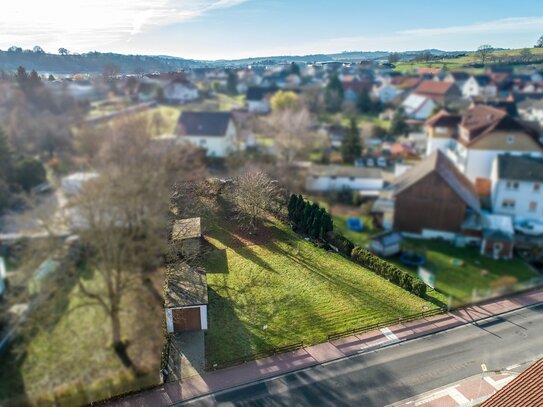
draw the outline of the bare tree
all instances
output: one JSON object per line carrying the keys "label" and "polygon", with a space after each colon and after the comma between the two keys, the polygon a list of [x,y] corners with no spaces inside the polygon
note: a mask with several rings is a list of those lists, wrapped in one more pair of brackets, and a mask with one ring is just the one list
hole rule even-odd
{"label": "bare tree", "polygon": [[232,186],[230,187],[227,195],[235,214],[236,219],[242,227],[252,231],[256,230],[258,225],[272,212],[280,195],[280,190],[276,181],[274,181],[263,172],[258,170],[250,170],[235,179]]}
{"label": "bare tree", "polygon": [[95,162],[99,176],[85,184],[80,193],[71,199],[64,215],[72,231],[78,234],[81,246],[85,248],[87,266],[99,273],[103,284],[90,286],[82,278],[77,281],[79,291],[89,304],[102,307],[108,317],[111,324],[113,346],[120,358],[137,372],[137,368],[129,357],[123,339],[123,322],[121,318],[123,298],[140,287],[144,273],[157,267],[166,251],[168,223],[168,213],[171,189],[175,181],[194,180],[203,175],[203,165],[197,158],[196,150],[189,146],[161,145],[152,140],[148,133],[148,120],[146,116],[122,118],[112,123],[102,148]]}
{"label": "bare tree", "polygon": [[267,127],[264,131],[274,138],[274,150],[280,165],[289,167],[295,159],[304,159],[320,140],[312,129],[312,125],[310,113],[305,109],[294,110],[290,109],[281,111],[273,112],[266,120]]}
{"label": "bare tree", "polygon": [[482,64],[484,65],[487,60],[488,56],[492,53],[493,49],[494,48],[490,45],[486,44],[478,47],[477,52]]}

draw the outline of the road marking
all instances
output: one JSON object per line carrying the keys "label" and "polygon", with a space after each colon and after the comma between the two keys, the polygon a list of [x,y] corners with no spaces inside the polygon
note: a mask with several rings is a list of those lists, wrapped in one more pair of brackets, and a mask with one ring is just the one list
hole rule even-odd
{"label": "road marking", "polygon": [[380,330],[383,335],[390,341],[397,341],[400,339],[388,328],[381,328]]}
{"label": "road marking", "polygon": [[497,390],[500,390],[508,383],[515,378],[515,376],[511,376],[499,380],[497,381],[493,379],[490,377],[484,377],[484,380],[493,387]]}
{"label": "road marking", "polygon": [[508,367],[506,367],[506,370],[512,370],[517,368],[520,367],[520,364],[515,364],[513,365],[512,365]]}
{"label": "road marking", "polygon": [[468,399],[461,393],[455,388],[451,388],[448,392],[449,396],[453,398],[459,405],[464,405],[470,403],[470,400]]}

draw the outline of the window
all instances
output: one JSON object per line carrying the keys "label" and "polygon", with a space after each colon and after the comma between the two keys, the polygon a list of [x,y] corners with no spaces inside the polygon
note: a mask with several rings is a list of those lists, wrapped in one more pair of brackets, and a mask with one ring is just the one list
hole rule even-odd
{"label": "window", "polygon": [[535,212],[537,209],[537,202],[533,201],[529,203],[529,211],[531,212]]}
{"label": "window", "polygon": [[507,138],[507,143],[509,144],[513,144],[515,141],[515,136],[511,135],[510,134]]}
{"label": "window", "polygon": [[533,191],[535,192],[539,192],[541,188],[541,185],[538,183],[534,183],[533,186]]}
{"label": "window", "polygon": [[516,190],[519,188],[519,183],[516,181],[507,181],[506,183],[506,187],[507,189]]}
{"label": "window", "polygon": [[206,145],[206,140],[205,139],[201,139],[199,143],[203,146],[204,145]]}
{"label": "window", "polygon": [[506,209],[511,209],[515,208],[516,203],[515,200],[509,199],[504,199],[502,203],[502,207]]}

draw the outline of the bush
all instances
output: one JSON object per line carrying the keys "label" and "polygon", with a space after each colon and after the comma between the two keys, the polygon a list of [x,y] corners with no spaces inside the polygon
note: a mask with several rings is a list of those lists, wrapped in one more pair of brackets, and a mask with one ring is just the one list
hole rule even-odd
{"label": "bush", "polygon": [[339,233],[331,231],[325,234],[325,240],[331,245],[335,247],[343,254],[350,257],[353,250],[355,246],[351,241]]}
{"label": "bush", "polygon": [[420,297],[424,297],[426,293],[426,284],[417,278],[413,278],[412,276],[393,265],[381,259],[370,252],[369,251],[359,247],[354,247],[351,252],[351,256],[354,261],[371,271],[404,289]]}

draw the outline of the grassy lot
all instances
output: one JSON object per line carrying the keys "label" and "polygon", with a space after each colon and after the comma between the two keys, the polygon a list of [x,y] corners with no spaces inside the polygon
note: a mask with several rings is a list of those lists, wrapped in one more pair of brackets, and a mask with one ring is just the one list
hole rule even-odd
{"label": "grassy lot", "polygon": [[[418,68],[429,67],[440,68],[444,66],[449,70],[458,70],[463,68],[467,64],[477,63],[481,61],[479,57],[475,52],[462,57],[436,60],[427,63],[421,62],[400,62],[396,64],[396,70],[406,73],[414,73]],[[501,56],[510,56],[519,55],[522,49],[513,49],[511,50],[504,50],[494,51],[492,54],[498,57]],[[539,55],[543,54],[543,48],[530,48],[531,53],[534,55]],[[474,69],[473,73],[480,72],[484,69]]]}
{"label": "grassy lot", "polygon": [[206,237],[213,251],[206,256],[205,265],[208,271],[209,297],[209,329],[206,336],[207,359],[209,363],[224,362],[244,355],[303,340],[307,344],[325,341],[327,334],[358,326],[386,320],[420,312],[435,305],[409,293],[368,271],[336,253],[327,252],[300,238],[285,225],[278,223],[269,223],[253,237],[219,228]]}
{"label": "grassy lot", "polygon": [[[378,234],[380,231],[374,228],[371,217],[367,216],[356,216],[337,214],[333,214],[334,229],[340,232],[346,237],[350,240],[356,245],[361,247],[365,247],[369,245],[371,236]],[[347,226],[346,222],[348,218],[360,218],[364,226],[364,230],[360,232],[350,230]]]}
{"label": "grassy lot", "polygon": [[[36,328],[31,332],[26,332],[0,357],[0,401],[14,397],[36,398],[53,392],[64,395],[86,392],[90,398],[81,400],[77,405],[108,396],[108,388],[115,388],[122,392],[136,389],[143,384],[140,379],[135,385],[133,373],[123,366],[111,347],[111,333],[110,322],[101,307],[83,305],[89,301],[81,296],[77,288],[73,287],[61,292],[57,291],[53,299],[48,299],[47,307],[37,310],[26,324]],[[125,336],[128,341],[128,352],[138,366],[144,370],[152,372],[151,380],[157,380],[162,342],[162,308],[146,289],[142,288],[126,299],[123,305],[122,318]],[[98,273],[93,273],[85,282],[91,287],[97,287],[103,283]],[[152,385],[148,377],[146,385]]]}
{"label": "grassy lot", "polygon": [[[536,276],[530,267],[524,262],[518,259],[506,260],[496,260],[480,255],[478,249],[471,247],[459,248],[445,242],[422,240],[408,240],[403,243],[408,248],[425,254],[428,262],[428,267],[436,271],[436,288],[441,291],[458,299],[469,300],[473,289],[488,289],[492,283],[504,276],[513,276],[520,281],[528,280]],[[400,264],[397,258],[389,260],[402,268],[415,275],[416,271]],[[464,266],[454,266],[450,262],[454,257],[464,261]]]}

